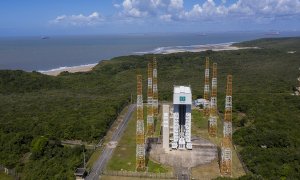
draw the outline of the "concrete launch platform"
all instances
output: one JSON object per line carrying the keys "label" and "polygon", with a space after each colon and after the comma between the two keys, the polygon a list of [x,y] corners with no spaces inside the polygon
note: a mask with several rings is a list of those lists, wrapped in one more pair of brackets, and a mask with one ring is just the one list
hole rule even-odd
{"label": "concrete launch platform", "polygon": [[165,152],[165,151],[162,146],[162,144],[151,144],[150,151],[150,158],[160,163],[174,167],[189,168],[195,167],[201,165],[206,164],[211,162],[218,157],[218,151],[217,146],[209,141],[202,138],[196,137],[192,137],[193,149],[194,150],[172,150]]}

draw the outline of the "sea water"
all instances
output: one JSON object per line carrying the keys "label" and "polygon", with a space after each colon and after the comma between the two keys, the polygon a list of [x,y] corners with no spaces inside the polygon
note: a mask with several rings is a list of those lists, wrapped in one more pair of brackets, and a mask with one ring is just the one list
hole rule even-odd
{"label": "sea water", "polygon": [[[161,49],[172,49],[172,47],[177,47],[188,49],[194,46],[201,45],[234,42],[238,42],[260,38],[268,37],[270,36],[260,32],[228,32],[226,33],[209,33],[205,34],[201,33],[174,33],[134,34],[116,35],[70,36],[52,36],[48,38],[36,37],[4,37],[0,38],[0,69],[19,69],[29,71],[42,71],[66,67],[84,65],[97,63],[102,60],[107,60],[117,56],[125,55],[151,53],[159,53]],[[288,32],[290,33],[282,33],[279,35],[274,35],[275,37],[284,36],[296,36],[300,34],[295,32],[294,33]]]}

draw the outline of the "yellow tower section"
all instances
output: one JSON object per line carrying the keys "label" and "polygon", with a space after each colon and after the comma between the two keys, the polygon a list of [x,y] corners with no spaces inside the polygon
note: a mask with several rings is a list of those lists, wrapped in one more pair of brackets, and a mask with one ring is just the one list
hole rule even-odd
{"label": "yellow tower section", "polygon": [[142,87],[142,77],[141,75],[137,75],[137,116],[136,135],[136,170],[139,171],[144,171],[145,169],[145,146],[144,127],[143,110],[143,106]]}
{"label": "yellow tower section", "polygon": [[153,74],[152,64],[150,61],[148,64],[148,82],[147,95],[148,99],[147,100],[147,136],[152,136],[154,131],[154,125],[153,108],[153,101],[154,103],[153,96],[153,80],[152,82]]}
{"label": "yellow tower section", "polygon": [[221,146],[221,155],[220,170],[222,175],[232,175],[232,127],[232,75],[228,75],[227,78],[226,98],[225,101],[225,114],[224,121],[223,134],[223,138]]}
{"label": "yellow tower section", "polygon": [[[298,91],[298,96],[300,93],[300,75],[297,80],[299,81],[298,87],[296,88]],[[299,69],[300,71],[300,68]]]}
{"label": "yellow tower section", "polygon": [[210,90],[209,81],[209,59],[210,58],[206,57],[205,66],[205,75],[204,90],[204,94],[203,98],[205,99],[203,110],[204,108],[204,115],[207,116],[209,115],[209,94]]}
{"label": "yellow tower section", "polygon": [[157,74],[157,64],[156,57],[154,57],[153,60],[153,112],[155,117],[157,117],[158,113],[158,87],[157,83],[158,85]]}
{"label": "yellow tower section", "polygon": [[213,63],[213,67],[212,84],[212,88],[211,95],[210,106],[209,123],[209,129],[208,127],[209,134],[210,136],[215,137],[217,133],[217,122],[218,118],[217,109],[217,63]]}
{"label": "yellow tower section", "polygon": [[221,158],[220,167],[220,171],[223,176],[231,176],[232,174],[232,151],[231,146],[232,148],[231,141],[228,137],[223,137],[221,144]]}
{"label": "yellow tower section", "polygon": [[224,137],[228,137],[231,141],[232,135],[232,75],[228,75],[227,78],[226,98],[225,101],[225,111],[223,133]]}

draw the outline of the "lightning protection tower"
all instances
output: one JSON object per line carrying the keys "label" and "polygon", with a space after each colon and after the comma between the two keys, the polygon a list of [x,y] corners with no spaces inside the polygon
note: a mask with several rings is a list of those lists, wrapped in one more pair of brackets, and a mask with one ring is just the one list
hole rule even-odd
{"label": "lightning protection tower", "polygon": [[231,144],[232,138],[232,75],[228,75],[227,78],[226,98],[225,103],[225,115],[224,122],[223,137],[221,145],[221,155],[220,170],[222,175],[227,175],[231,176],[232,174],[232,142]]}
{"label": "lightning protection tower", "polygon": [[157,77],[157,64],[156,57],[154,57],[153,60],[153,108],[154,116],[157,117],[158,113],[158,85],[156,84],[158,84],[157,80],[158,82]]}
{"label": "lightning protection tower", "polygon": [[220,171],[223,176],[231,176],[232,174],[232,157],[231,140],[227,137],[223,137],[221,145],[221,158],[220,167]]}
{"label": "lightning protection tower", "polygon": [[153,84],[152,79],[153,75],[152,64],[150,61],[148,64],[148,83],[147,94],[148,98],[147,103],[147,136],[152,136],[154,131],[154,125],[153,108]]}
{"label": "lightning protection tower", "polygon": [[[297,80],[299,81],[298,87],[297,88],[299,94],[300,92],[300,75]],[[299,69],[300,71],[300,68]]]}
{"label": "lightning protection tower", "polygon": [[144,171],[145,169],[145,146],[144,127],[143,110],[143,106],[142,87],[142,77],[141,75],[137,75],[137,116],[136,135],[136,170],[139,171]]}
{"label": "lightning protection tower", "polygon": [[209,81],[209,59],[207,56],[206,59],[205,66],[206,64],[205,72],[205,76],[204,91],[204,98],[205,100],[203,110],[204,108],[204,115],[207,116],[209,115],[209,94],[210,90]]}
{"label": "lightning protection tower", "polygon": [[210,136],[215,137],[217,133],[217,116],[218,118],[217,109],[217,63],[213,63],[213,67],[212,84],[212,89],[211,94],[210,107],[209,124],[209,129],[208,127],[209,134]]}
{"label": "lightning protection tower", "polygon": [[227,78],[226,98],[225,101],[225,113],[224,122],[223,133],[224,137],[228,137],[231,141],[232,137],[232,75],[228,75]]}

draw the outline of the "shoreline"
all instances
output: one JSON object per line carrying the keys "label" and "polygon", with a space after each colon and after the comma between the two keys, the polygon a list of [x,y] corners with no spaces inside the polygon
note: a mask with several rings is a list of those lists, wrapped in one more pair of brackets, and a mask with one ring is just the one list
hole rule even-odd
{"label": "shoreline", "polygon": [[90,64],[75,66],[65,67],[61,67],[49,70],[43,71],[37,71],[39,72],[46,75],[55,76],[59,75],[61,72],[68,71],[70,73],[83,72],[87,72],[92,70],[98,63],[93,63],[95,64]]}
{"label": "shoreline", "polygon": [[185,52],[201,52],[209,50],[216,51],[236,50],[245,49],[251,49],[249,48],[257,49],[257,47],[242,47],[232,46],[232,45],[237,42],[230,42],[226,43],[209,44],[199,45],[181,46],[176,46],[160,47],[155,49],[151,51],[140,52],[136,52],[134,53],[138,55],[149,54],[167,54]]}
{"label": "shoreline", "polygon": [[[231,46],[236,42],[231,42],[227,43],[209,44],[200,45],[180,46],[176,46],[160,47],[150,51],[138,52],[131,53],[134,54],[138,55],[151,54],[168,54],[184,52],[201,52],[209,50],[216,51],[238,50],[243,49],[257,49],[257,47],[241,47]],[[58,75],[62,72],[67,71],[70,73],[83,72],[87,72],[92,70],[98,63],[94,63],[92,64],[80,65],[76,66],[66,67],[61,67],[44,71],[37,71],[43,74],[54,76]]]}

